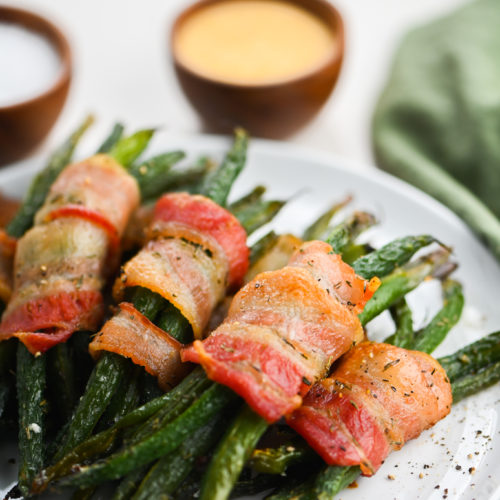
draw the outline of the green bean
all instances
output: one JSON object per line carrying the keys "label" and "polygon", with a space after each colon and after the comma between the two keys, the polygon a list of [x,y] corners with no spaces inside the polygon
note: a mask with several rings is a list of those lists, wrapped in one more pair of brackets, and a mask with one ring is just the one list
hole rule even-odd
{"label": "green bean", "polygon": [[326,242],[331,245],[334,252],[341,254],[351,246],[356,238],[364,231],[375,224],[376,220],[374,216],[365,212],[356,212],[342,223],[338,225],[329,232]]}
{"label": "green bean", "polygon": [[262,435],[268,427],[268,422],[252,411],[248,406],[244,406],[230,426],[228,431],[219,444],[204,476],[200,498],[204,500],[213,499],[224,499],[228,497],[234,484],[237,480],[244,465]]}
{"label": "green bean", "polygon": [[20,463],[18,481],[18,485],[23,495],[27,495],[32,481],[38,471],[43,467],[44,453],[44,395],[46,379],[45,375],[46,367],[46,359],[44,355],[34,356],[19,342],[17,350],[17,385],[19,420],[19,429],[18,440],[20,456]]}
{"label": "green bean", "polygon": [[259,185],[247,194],[242,197],[229,205],[228,208],[233,214],[237,214],[241,210],[245,210],[250,207],[254,204],[261,201],[262,197],[266,191],[266,187]]}
{"label": "green bean", "polygon": [[339,491],[341,491],[355,480],[360,475],[360,469],[356,466],[352,466],[350,467],[325,467],[316,478],[314,483],[313,490],[314,498],[321,500],[327,500],[334,497]]}
{"label": "green bean", "polygon": [[156,322],[157,326],[168,333],[171,336],[180,342],[186,344],[193,340],[193,333],[191,325],[185,317],[170,303],[167,303],[161,312]]}
{"label": "green bean", "polygon": [[162,396],[164,392],[159,388],[157,378],[144,371],[143,369],[140,384],[140,388],[139,392],[140,396],[140,404],[141,406],[149,402],[154,399],[158,398]]}
{"label": "green bean", "polygon": [[409,261],[414,254],[419,250],[437,241],[434,237],[427,235],[411,236],[397,239],[370,253],[360,258],[353,263],[353,267],[357,274],[367,279],[369,279],[375,276],[382,277],[387,275],[395,269]]}
{"label": "green bean", "polygon": [[214,385],[203,394],[189,409],[166,426],[145,440],[121,451],[106,459],[89,466],[83,466],[74,474],[63,478],[60,482],[61,486],[68,486],[80,488],[95,485],[107,480],[120,478],[136,468],[151,462],[156,459],[173,451],[192,433],[236,399],[235,395],[228,389],[222,386]]}
{"label": "green bean", "polygon": [[154,322],[156,318],[166,304],[166,300],[158,294],[148,289],[141,287],[132,287],[127,289],[126,294],[127,299],[135,305],[133,306],[151,321]]}
{"label": "green bean", "polygon": [[70,161],[77,145],[83,135],[93,122],[93,116],[88,116],[82,123],[70,136],[51,156],[45,168],[36,175],[33,180],[18,212],[8,225],[6,229],[9,235],[18,238],[22,236],[32,225],[35,214],[43,204],[52,184],[63,169]]}
{"label": "green bean", "polygon": [[187,477],[192,469],[197,459],[207,453],[215,445],[221,434],[224,427],[224,413],[218,415],[206,425],[198,429],[181,444],[178,450],[160,459],[150,470],[137,491],[132,500],[147,500],[153,498],[158,498],[173,493]]}
{"label": "green bean", "polygon": [[[131,370],[132,372],[130,377],[125,376],[120,379],[119,385],[101,418],[96,429],[98,433],[110,427],[119,419],[137,407],[139,399],[139,380],[144,370],[141,366],[133,365]],[[128,364],[132,364],[130,360]]]}
{"label": "green bean", "polygon": [[155,132],[155,129],[143,129],[127,137],[121,139],[109,150],[108,155],[115,159],[119,163],[125,167],[131,166],[134,162],[146,148]]}
{"label": "green bean", "polygon": [[163,153],[145,161],[135,164],[128,168],[128,172],[135,177],[138,182],[143,202],[149,200],[155,199],[168,190],[173,180],[170,174],[171,167],[185,157],[185,153],[181,151],[172,151],[174,152]]}
{"label": "green bean", "polygon": [[235,214],[238,219],[247,233],[250,234],[272,220],[286,203],[285,201],[273,200],[257,202],[251,206],[244,209],[241,209]]}
{"label": "green bean", "polygon": [[328,231],[329,226],[330,222],[334,215],[347,205],[352,199],[351,197],[347,197],[346,199],[338,203],[336,203],[329,208],[323,213],[304,231],[303,238],[305,241],[322,239]]}
{"label": "green bean", "polygon": [[408,264],[398,269],[388,276],[383,279],[381,285],[370,300],[367,302],[363,311],[359,316],[363,325],[365,325],[374,318],[390,307],[415,288],[426,279],[433,276],[441,276],[443,272],[443,268],[447,272],[452,269],[447,266],[448,263],[449,253],[443,250],[439,250],[414,262]]}
{"label": "green bean", "polygon": [[404,298],[392,306],[390,311],[396,326],[396,332],[384,341],[384,342],[408,349],[412,349],[414,344],[414,340],[413,317],[412,312]]}
{"label": "green bean", "polygon": [[124,129],[124,126],[120,123],[115,123],[109,135],[100,146],[97,151],[97,153],[106,153],[110,151],[122,137]]}
{"label": "green bean", "polygon": [[455,403],[488,387],[496,383],[500,380],[500,362],[496,362],[496,363],[489,365],[481,370],[474,374],[464,375],[466,376],[456,379],[452,384],[452,388],[453,402]]}
{"label": "green bean", "polygon": [[230,150],[226,155],[222,163],[217,170],[207,176],[202,192],[206,196],[210,198],[218,204],[222,206],[226,206],[226,202],[229,194],[230,189],[239,174],[245,165],[248,143],[248,135],[243,129],[236,129],[233,144]]}
{"label": "green bean", "polygon": [[374,251],[372,247],[368,244],[351,244],[345,248],[342,254],[342,260],[346,263],[352,266],[355,261],[373,251]]}
{"label": "green bean", "polygon": [[168,176],[168,184],[165,185],[165,191],[186,191],[190,193],[200,193],[205,179],[207,176],[212,164],[207,162],[198,164],[190,168],[182,170],[171,170]]}
{"label": "green bean", "polygon": [[421,331],[416,333],[415,338],[415,343],[413,348],[423,352],[430,353],[434,351],[444,339],[450,330],[458,321],[461,315],[464,304],[464,299],[461,284],[451,279],[447,279],[442,283],[443,293],[443,307]]}
{"label": "green bean", "polygon": [[500,359],[500,330],[482,338],[475,342],[470,344],[450,355],[442,357],[438,360],[452,383],[461,377],[475,373],[490,364],[497,363]]}
{"label": "green bean", "polygon": [[78,393],[74,368],[75,367],[71,357],[70,349],[68,343],[62,343],[55,346],[47,353],[48,357],[48,370],[51,392],[55,397],[52,398],[55,402],[59,415],[63,422],[67,421],[70,417],[77,402],[78,397]]}
{"label": "green bean", "polygon": [[88,382],[86,391],[82,397],[71,419],[71,422],[67,432],[53,460],[58,461],[71,450],[76,446],[89,437],[91,433],[110,401],[123,376],[128,365],[128,360],[114,353],[106,352],[101,357]]}
{"label": "green bean", "polygon": [[175,400],[164,405],[159,411],[154,414],[140,426],[129,429],[128,436],[125,436],[125,446],[136,444],[150,436],[179,416],[188,409],[191,404],[209,388],[212,384],[205,375],[201,367],[195,377],[194,382],[190,384],[189,392],[183,394]]}

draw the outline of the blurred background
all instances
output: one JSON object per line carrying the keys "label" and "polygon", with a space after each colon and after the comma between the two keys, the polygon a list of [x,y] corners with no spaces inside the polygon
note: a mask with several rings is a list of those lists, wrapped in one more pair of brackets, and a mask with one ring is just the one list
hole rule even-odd
{"label": "blurred background", "polygon": [[[33,10],[49,18],[64,31],[72,47],[74,73],[69,97],[63,112],[56,126],[41,148],[41,152],[47,152],[89,111],[95,113],[101,124],[121,119],[135,127],[156,125],[182,132],[200,132],[200,120],[180,90],[170,61],[169,44],[169,32],[176,15],[193,2],[189,0],[88,0],[84,2],[75,0],[15,0],[1,3]],[[411,28],[447,13],[466,2],[462,0],[421,0],[417,2],[403,2],[396,0],[337,0],[334,4],[343,16],[346,30],[346,49],[344,62],[339,81],[329,101],[317,117],[304,129],[288,139],[293,142],[327,150],[364,162],[367,169],[373,161],[370,143],[370,124],[375,102],[386,80],[394,51],[402,36]]]}

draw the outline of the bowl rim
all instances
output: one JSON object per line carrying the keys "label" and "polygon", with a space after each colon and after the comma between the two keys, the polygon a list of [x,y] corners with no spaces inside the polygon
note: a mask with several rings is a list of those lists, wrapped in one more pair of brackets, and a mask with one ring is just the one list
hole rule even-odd
{"label": "bowl rim", "polygon": [[[29,106],[42,101],[48,97],[60,91],[63,87],[67,85],[71,77],[72,69],[72,57],[70,45],[66,37],[58,27],[46,18],[32,11],[7,5],[0,4],[0,22],[7,22],[13,24],[19,25],[30,31],[34,32],[48,40],[57,52],[61,62],[61,66],[59,74],[50,87],[41,93],[27,99],[5,106],[0,106],[0,113],[15,111],[24,107]],[[28,21],[43,26],[43,29],[37,29],[26,22]]]}
{"label": "bowl rim", "polygon": [[292,4],[310,12],[317,17],[320,17],[308,6],[312,4],[320,5],[330,11],[333,16],[334,21],[333,25],[321,19],[327,25],[329,30],[335,33],[335,37],[337,41],[334,45],[334,49],[329,57],[322,63],[308,72],[300,74],[298,76],[276,81],[259,84],[247,84],[234,82],[230,82],[210,77],[200,73],[185,65],[178,57],[175,50],[175,37],[182,23],[190,16],[196,12],[213,4],[235,1],[239,0],[198,0],[179,13],[171,26],[170,33],[170,51],[174,64],[193,77],[218,86],[229,89],[252,90],[270,90],[289,85],[299,84],[306,81],[330,67],[340,66],[343,60],[345,49],[345,31],[343,18],[338,10],[331,3],[326,0],[308,0],[305,3],[300,0],[269,0],[269,1]]}

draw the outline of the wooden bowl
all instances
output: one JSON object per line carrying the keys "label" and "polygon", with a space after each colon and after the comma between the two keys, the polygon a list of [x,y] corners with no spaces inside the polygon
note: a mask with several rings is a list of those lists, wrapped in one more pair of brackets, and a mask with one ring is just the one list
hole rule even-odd
{"label": "wooden bowl", "polygon": [[61,59],[61,68],[58,75],[50,88],[38,96],[22,102],[7,106],[0,106],[0,165],[14,161],[30,153],[46,136],[54,124],[62,109],[68,93],[71,77],[71,55],[68,42],[60,30],[49,21],[38,15],[25,10],[0,5],[0,22],[6,22],[19,25],[44,37],[52,44]]}
{"label": "wooden bowl", "polygon": [[181,13],[173,25],[170,44],[175,71],[181,86],[188,99],[201,116],[207,131],[222,133],[230,133],[237,125],[245,128],[253,135],[272,138],[283,138],[292,134],[305,125],[317,114],[332,92],[340,72],[344,51],[344,29],[342,19],[337,10],[325,0],[286,0],[287,2],[303,8],[321,19],[335,35],[335,42],[332,46],[331,55],[326,62],[309,73],[291,79],[270,84],[256,85],[245,85],[218,81],[196,73],[180,61],[175,52],[174,40],[181,25],[194,13],[210,5],[229,0],[203,0],[193,5]]}

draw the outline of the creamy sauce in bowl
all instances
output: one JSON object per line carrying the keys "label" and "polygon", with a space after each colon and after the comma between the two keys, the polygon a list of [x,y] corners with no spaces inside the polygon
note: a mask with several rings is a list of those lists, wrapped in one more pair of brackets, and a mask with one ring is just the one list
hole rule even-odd
{"label": "creamy sauce in bowl", "polygon": [[196,73],[211,79],[228,83],[248,85],[261,85],[279,83],[305,75],[319,68],[335,55],[338,48],[338,42],[330,27],[317,16],[294,4],[276,0],[228,0],[204,6],[188,16],[179,26],[174,36],[173,45],[175,54],[179,62]]}
{"label": "creamy sauce in bowl", "polygon": [[61,59],[57,51],[49,41],[42,35],[14,23],[0,22],[0,107],[15,105],[36,97],[49,90],[57,80],[62,70],[62,64]]}

